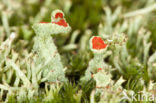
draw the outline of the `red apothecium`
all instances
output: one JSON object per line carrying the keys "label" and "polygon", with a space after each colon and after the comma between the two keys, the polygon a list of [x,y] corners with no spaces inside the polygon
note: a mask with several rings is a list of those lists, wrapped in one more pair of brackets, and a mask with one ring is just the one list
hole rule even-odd
{"label": "red apothecium", "polygon": [[92,41],[92,49],[99,50],[103,49],[107,47],[107,44],[105,44],[101,37],[97,36],[95,36],[93,37],[91,43]]}

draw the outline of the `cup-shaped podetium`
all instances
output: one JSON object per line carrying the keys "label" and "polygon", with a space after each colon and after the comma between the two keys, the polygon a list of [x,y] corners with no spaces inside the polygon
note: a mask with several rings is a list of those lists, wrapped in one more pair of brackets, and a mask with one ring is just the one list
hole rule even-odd
{"label": "cup-shaped podetium", "polygon": [[54,10],[56,11],[52,12],[51,17],[51,22],[58,25],[66,27],[68,27],[68,24],[64,18],[64,13],[60,10]]}
{"label": "cup-shaped podetium", "polygon": [[90,46],[91,50],[95,53],[102,53],[104,50],[105,52],[105,50],[107,46],[107,44],[105,44],[103,39],[99,36],[93,36],[90,40]]}
{"label": "cup-shaped podetium", "polygon": [[64,13],[60,10],[56,10],[52,12],[51,17],[51,22],[43,22],[37,23],[33,25],[33,28],[38,35],[45,35],[56,34],[63,33],[67,33],[71,31],[71,27],[69,25],[66,21],[64,17]]}

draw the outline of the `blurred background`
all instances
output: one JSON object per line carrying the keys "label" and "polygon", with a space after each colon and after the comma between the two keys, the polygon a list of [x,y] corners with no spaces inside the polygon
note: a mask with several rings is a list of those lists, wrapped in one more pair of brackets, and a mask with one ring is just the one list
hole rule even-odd
{"label": "blurred background", "polygon": [[[156,49],[156,12],[155,8],[156,0],[0,0],[0,45],[9,36],[11,32],[15,32],[18,35],[15,40],[13,44],[13,48],[18,54],[21,59],[27,56],[27,54],[31,52],[33,47],[33,41],[35,34],[32,29],[32,25],[41,21],[50,22],[50,18],[52,10],[58,9],[62,10],[65,14],[66,21],[69,23],[72,28],[71,34],[64,34],[55,36],[55,42],[62,56],[62,60],[64,64],[68,67],[67,74],[70,80],[76,81],[80,78],[86,69],[89,61],[93,56],[90,51],[88,45],[88,41],[91,36],[96,35],[103,35],[104,38],[115,33],[125,33],[128,37],[128,41],[126,45],[127,50],[129,54],[126,54],[132,58],[127,66],[119,65],[123,68],[127,68],[127,69],[123,72],[120,71],[116,72],[128,79],[135,76],[137,77],[132,79],[141,78],[136,76],[141,71],[145,73],[145,74],[141,74],[141,76],[145,75],[148,68],[148,64],[147,60],[142,59],[150,59],[148,58],[153,55]],[[156,70],[152,68],[156,68],[155,62],[152,62],[151,76],[147,76],[143,79],[149,81],[149,78],[153,78],[153,80],[156,80],[155,76]],[[141,9],[146,9],[141,13],[141,17],[136,17],[137,13],[134,15],[126,16],[127,13],[139,10]],[[113,64],[113,58],[109,57],[104,60],[115,68],[117,68],[117,66]],[[140,70],[137,63],[140,63],[145,69]],[[149,49],[145,48],[146,46],[146,42],[150,44]],[[146,37],[145,36],[146,33],[150,33],[150,35]],[[147,50],[147,58],[146,58],[144,54]],[[133,68],[134,69],[128,70],[128,68]],[[116,78],[116,73],[114,75]],[[138,44],[135,42],[138,41]],[[149,11],[149,7],[151,7]]]}
{"label": "blurred background", "polygon": [[[97,29],[100,23],[105,23],[103,19],[104,19],[105,13],[104,8],[109,7],[112,11],[112,12],[116,10],[117,7],[121,6],[123,10],[121,10],[123,14],[127,12],[132,11],[143,8],[152,4],[156,1],[154,0],[136,0],[138,1],[130,0],[1,0],[0,3],[0,26],[1,24],[0,31],[1,34],[9,35],[12,31],[18,32],[19,36],[19,39],[27,40],[31,40],[34,35],[35,35],[31,27],[33,23],[36,23],[41,21],[45,21],[49,22],[50,20],[50,16],[52,11],[56,9],[60,9],[64,11],[67,21],[71,26],[73,31],[78,30],[80,31],[80,36],[88,29],[92,30],[92,34],[94,35],[98,33]],[[149,25],[145,25],[152,33],[151,39],[153,43],[152,48],[153,52],[156,47],[154,44],[156,44],[155,38],[155,19],[154,10],[143,23]],[[64,39],[68,39],[68,36],[67,38]]]}
{"label": "blurred background", "polygon": [[[127,81],[122,85],[124,89],[136,91],[135,92],[143,90],[144,87],[148,86],[150,81],[156,81],[156,0],[0,0],[0,45],[6,42],[5,41],[13,31],[17,36],[13,42],[11,49],[5,50],[0,55],[0,73],[4,73],[3,74],[4,80],[0,74],[0,84],[6,84],[13,85],[13,81],[11,76],[1,69],[4,68],[8,68],[5,64],[3,58],[7,56],[7,57],[11,57],[13,53],[16,57],[12,56],[17,62],[16,62],[22,69],[26,74],[26,70],[24,66],[22,61],[33,51],[33,47],[35,34],[32,28],[32,25],[42,21],[47,22],[51,22],[51,12],[56,9],[60,9],[64,12],[66,20],[69,24],[73,30],[68,34],[63,34],[54,36],[54,41],[57,46],[62,59],[63,64],[68,68],[66,72],[66,76],[71,82],[71,83],[80,85],[81,88],[77,87],[77,91],[82,89],[83,93],[82,98],[86,93],[86,97],[89,102],[89,96],[92,90],[91,85],[95,85],[91,83],[88,83],[87,86],[83,87],[84,85],[79,84],[79,79],[83,76],[86,69],[87,69],[88,63],[93,57],[93,55],[89,48],[89,40],[91,36],[98,35],[102,37],[107,40],[114,38],[114,34],[118,34],[116,39],[118,40],[117,44],[121,44],[120,38],[125,34],[128,40],[127,39],[126,46],[121,47],[119,51],[117,47],[107,49],[112,52],[112,55],[108,55],[104,60],[107,64],[111,66],[112,72],[113,80],[118,80],[121,76]],[[70,88],[73,88],[68,90],[72,95],[71,90],[76,94],[73,87]],[[15,73],[10,75],[16,77]],[[67,93],[67,98],[68,96],[68,91]],[[66,100],[68,103],[68,98]]]}

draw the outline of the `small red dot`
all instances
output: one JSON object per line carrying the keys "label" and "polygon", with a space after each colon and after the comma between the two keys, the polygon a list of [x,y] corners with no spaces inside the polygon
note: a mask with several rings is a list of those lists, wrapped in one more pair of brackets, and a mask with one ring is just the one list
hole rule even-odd
{"label": "small red dot", "polygon": [[105,87],[108,89],[111,87],[108,85]]}
{"label": "small red dot", "polygon": [[102,69],[103,68],[98,68],[98,71],[101,71]]}

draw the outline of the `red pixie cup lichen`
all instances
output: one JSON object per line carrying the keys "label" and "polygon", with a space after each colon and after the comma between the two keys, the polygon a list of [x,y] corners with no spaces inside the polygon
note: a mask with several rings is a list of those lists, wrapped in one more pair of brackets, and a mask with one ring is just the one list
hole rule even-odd
{"label": "red pixie cup lichen", "polygon": [[54,35],[62,33],[69,33],[71,31],[71,27],[70,26],[66,21],[64,17],[64,15],[62,11],[60,10],[56,10],[52,12],[51,15],[51,21],[47,22],[43,22],[43,21],[39,23],[35,23],[33,26],[33,28],[37,34],[41,35],[45,34],[43,35],[52,35],[52,34]]}
{"label": "red pixie cup lichen", "polygon": [[50,23],[54,24],[65,27],[68,27],[68,24],[64,18],[64,15],[62,11],[58,10],[57,10],[53,12],[51,18],[51,22],[39,22],[42,24]]}
{"label": "red pixie cup lichen", "polygon": [[68,27],[68,24],[64,18],[64,13],[62,11],[58,10],[57,10],[53,12],[52,13],[51,18],[51,22],[54,24],[56,24],[60,26],[67,27]]}
{"label": "red pixie cup lichen", "polygon": [[[54,23],[61,26],[67,27],[68,25],[64,18],[64,16],[63,12],[57,11],[58,12],[54,12],[54,14],[52,16],[52,23]],[[54,19],[56,20],[53,20]]]}
{"label": "red pixie cup lichen", "polygon": [[103,39],[99,36],[93,36],[90,40],[90,42],[91,50],[97,52],[103,51],[107,46],[107,44],[105,44]]}

